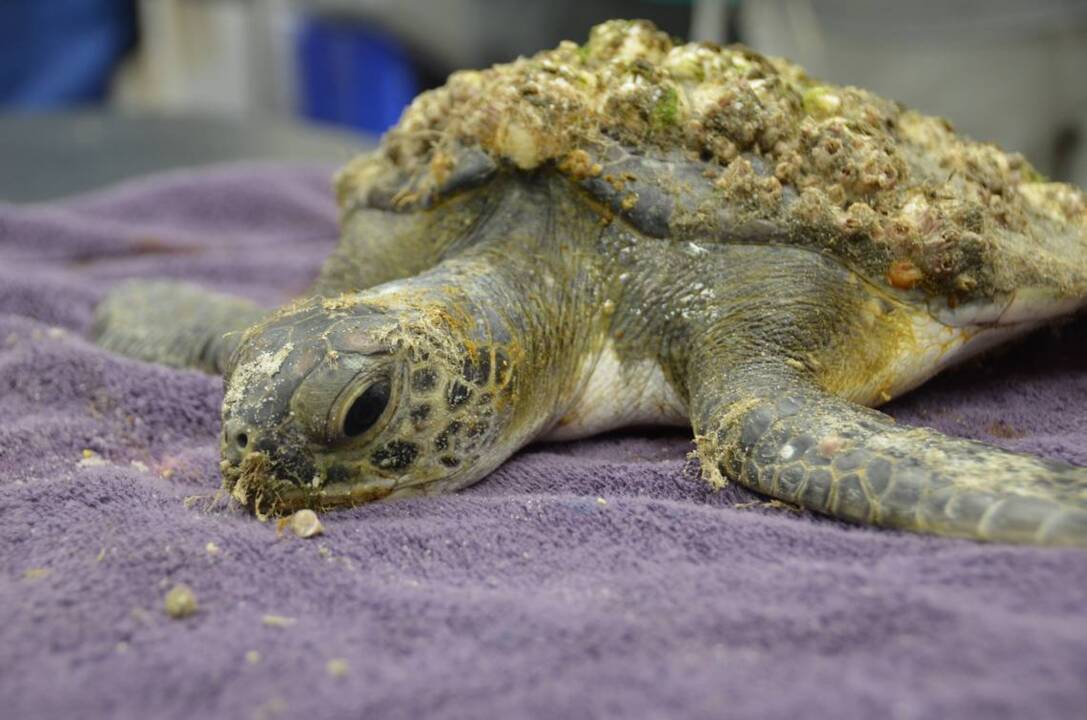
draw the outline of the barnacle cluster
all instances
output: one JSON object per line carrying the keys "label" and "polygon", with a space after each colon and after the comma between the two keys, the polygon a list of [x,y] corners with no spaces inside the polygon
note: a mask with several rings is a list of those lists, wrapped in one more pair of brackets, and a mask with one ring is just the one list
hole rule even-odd
{"label": "barnacle cluster", "polygon": [[[678,44],[646,21],[613,21],[594,27],[586,45],[564,42],[557,48],[485,70],[454,72],[445,86],[419,96],[383,140],[379,154],[349,165],[340,178],[341,190],[371,183],[375,176],[422,179],[436,186],[454,169],[458,147],[480,148],[495,160],[527,171],[549,163],[578,180],[601,172],[594,151],[615,142],[641,153],[680,154],[707,165],[706,181],[716,187],[722,202],[748,215],[793,226],[805,241],[825,246],[899,287],[900,281],[948,296],[993,295],[1060,269],[1062,253],[1073,247],[1083,254],[1087,209],[1081,191],[1045,181],[1021,156],[958,136],[945,120],[923,115],[861,89],[820,83],[789,61],[766,57],[741,46],[722,47],[707,43]],[[1022,251],[1022,262],[996,263],[1010,245]]]}

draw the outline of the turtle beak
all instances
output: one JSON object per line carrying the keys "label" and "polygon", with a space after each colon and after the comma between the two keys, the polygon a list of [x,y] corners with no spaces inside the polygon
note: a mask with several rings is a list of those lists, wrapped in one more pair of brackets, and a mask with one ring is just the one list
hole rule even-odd
{"label": "turtle beak", "polygon": [[309,344],[293,342],[289,328],[270,327],[256,337],[248,338],[236,355],[236,362],[227,380],[222,412],[221,468],[225,489],[247,505],[254,508],[254,498],[276,487],[311,485],[316,472],[313,460],[306,454],[307,440],[290,422],[290,401],[297,387],[319,362],[320,354]]}
{"label": "turtle beak", "polygon": [[273,434],[263,432],[259,427],[238,417],[225,417],[221,447],[220,469],[223,479],[223,488],[241,503],[256,513],[276,512],[284,504],[278,499],[300,489],[309,489],[320,482],[315,464],[303,449],[305,445],[304,439],[287,436],[280,432]]}
{"label": "turtle beak", "polygon": [[249,456],[258,455],[263,457],[269,474],[279,481],[286,481],[296,485],[310,485],[317,472],[315,465],[305,452],[301,450],[305,442],[303,438],[271,437],[261,434],[261,431],[235,418],[224,421],[224,434],[221,445],[221,458],[227,468],[240,468]]}

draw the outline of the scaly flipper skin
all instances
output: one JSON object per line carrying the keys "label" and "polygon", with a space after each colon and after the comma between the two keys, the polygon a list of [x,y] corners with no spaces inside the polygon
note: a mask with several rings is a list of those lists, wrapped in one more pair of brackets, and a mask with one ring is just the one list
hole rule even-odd
{"label": "scaly flipper skin", "polygon": [[124,355],[173,367],[198,369],[208,373],[221,374],[241,339],[242,332],[268,312],[252,302],[241,298],[215,293],[188,283],[165,281],[130,281],[113,288],[96,310],[92,336],[99,345]]}
{"label": "scaly flipper skin", "polygon": [[[691,397],[691,415],[704,475],[716,486],[730,479],[759,492],[845,521],[982,540],[1051,545],[1087,545],[1087,469],[1007,451],[977,442],[952,438],[927,428],[900,427],[886,415],[840,398],[828,386],[844,373],[873,371],[859,354],[841,354],[836,348],[857,347],[860,335],[887,333],[896,321],[861,319],[878,294],[863,283],[851,282],[835,264],[818,258],[784,255],[779,270],[794,282],[777,285],[772,271],[737,282],[724,306],[712,305],[696,311],[694,338],[686,364]],[[759,289],[763,282],[778,288],[775,298]]]}
{"label": "scaly flipper skin", "polygon": [[756,491],[842,520],[887,527],[985,540],[1038,544],[1087,546],[1087,469],[1010,452],[977,442],[950,438],[930,429],[899,427],[887,416],[828,395],[806,378],[781,363],[732,368],[722,385],[730,391],[728,400],[713,407],[699,407],[702,420],[698,423],[699,453],[710,476],[729,477]]}

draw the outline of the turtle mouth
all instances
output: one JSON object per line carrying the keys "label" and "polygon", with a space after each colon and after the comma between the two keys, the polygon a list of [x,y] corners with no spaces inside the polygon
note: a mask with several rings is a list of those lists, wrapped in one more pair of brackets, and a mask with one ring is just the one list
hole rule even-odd
{"label": "turtle mouth", "polygon": [[326,510],[353,506],[382,499],[393,493],[396,488],[396,479],[374,479],[368,482],[336,482],[307,485],[279,477],[275,474],[272,461],[264,452],[253,452],[246,456],[241,463],[235,464],[223,461],[220,466],[223,479],[222,489],[260,519],[288,514],[300,509]]}

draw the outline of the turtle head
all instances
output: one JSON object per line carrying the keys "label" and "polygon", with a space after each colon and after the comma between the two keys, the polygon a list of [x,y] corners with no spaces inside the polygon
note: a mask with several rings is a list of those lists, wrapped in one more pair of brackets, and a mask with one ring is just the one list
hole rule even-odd
{"label": "turtle head", "polygon": [[246,332],[227,369],[221,444],[224,487],[241,502],[260,514],[285,512],[302,507],[324,508],[356,504],[393,495],[409,495],[461,487],[483,476],[509,453],[500,453],[502,391],[509,386],[508,359],[493,348],[467,347],[422,314],[344,297],[334,300],[311,299],[287,308]]}

